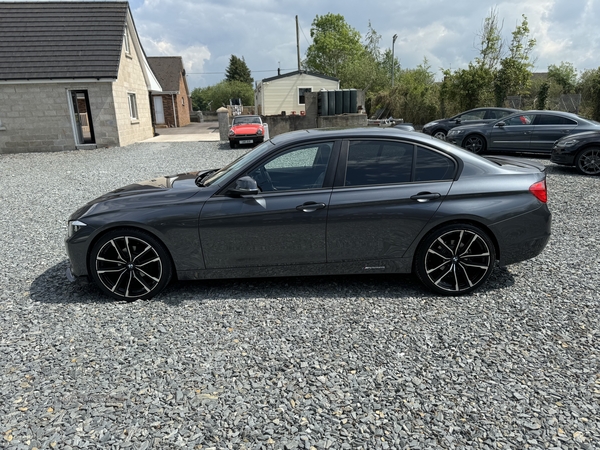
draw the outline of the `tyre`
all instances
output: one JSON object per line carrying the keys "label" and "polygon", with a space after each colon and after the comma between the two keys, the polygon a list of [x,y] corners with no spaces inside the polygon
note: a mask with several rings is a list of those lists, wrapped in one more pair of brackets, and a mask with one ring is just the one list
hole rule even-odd
{"label": "tyre", "polygon": [[600,147],[588,147],[579,152],[575,159],[575,165],[578,172],[584,175],[600,175]]}
{"label": "tyre", "polygon": [[475,290],[487,280],[492,271],[496,261],[495,248],[490,238],[483,230],[468,224],[452,224],[436,230],[424,238],[418,247],[415,259],[415,270],[418,277],[424,285],[434,292],[444,295],[463,295]]}
{"label": "tyre", "polygon": [[447,133],[443,130],[437,130],[431,134],[435,138],[445,141]]}
{"label": "tyre", "polygon": [[465,138],[462,146],[469,151],[476,154],[480,154],[484,152],[486,148],[486,142],[484,138],[480,135],[470,135]]}
{"label": "tyre", "polygon": [[234,141],[230,140],[229,142],[231,150],[232,149],[236,149],[237,147],[237,143]]}
{"label": "tyre", "polygon": [[146,232],[133,229],[118,229],[109,232],[101,237],[95,244],[90,252],[89,261],[90,274],[95,282],[104,293],[116,299],[123,300],[148,299],[153,297],[162,291],[172,278],[172,265],[170,257],[163,244]]}

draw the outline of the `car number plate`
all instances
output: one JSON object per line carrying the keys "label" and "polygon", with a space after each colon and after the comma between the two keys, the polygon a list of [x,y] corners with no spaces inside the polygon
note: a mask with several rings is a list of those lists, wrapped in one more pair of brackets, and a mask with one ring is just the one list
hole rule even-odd
{"label": "car number plate", "polygon": [[249,144],[253,143],[253,140],[240,140],[239,143],[242,144]]}

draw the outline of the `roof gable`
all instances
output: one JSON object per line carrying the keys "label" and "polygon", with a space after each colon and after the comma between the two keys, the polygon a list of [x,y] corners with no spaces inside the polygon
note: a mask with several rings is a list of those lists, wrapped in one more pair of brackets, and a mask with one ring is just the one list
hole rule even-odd
{"label": "roof gable", "polygon": [[149,65],[162,87],[164,92],[180,92],[180,77],[184,75],[184,84],[187,90],[187,85],[185,82],[185,72],[181,56],[168,56],[164,57],[147,57]]}
{"label": "roof gable", "polygon": [[295,76],[300,75],[307,75],[315,77],[329,80],[339,82],[339,79],[321,74],[312,72],[304,71],[295,71],[291,72],[260,80],[263,82],[268,82],[276,80],[287,77]]}
{"label": "roof gable", "polygon": [[129,8],[127,2],[0,2],[0,80],[72,79],[85,78],[117,78],[126,21]]}

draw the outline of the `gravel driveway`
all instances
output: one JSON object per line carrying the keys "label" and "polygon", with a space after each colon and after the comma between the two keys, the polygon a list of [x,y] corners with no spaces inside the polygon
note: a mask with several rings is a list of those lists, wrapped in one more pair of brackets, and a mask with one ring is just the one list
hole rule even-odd
{"label": "gravel driveway", "polygon": [[177,283],[153,300],[124,303],[104,298],[93,285],[69,285],[64,274],[67,264],[63,243],[66,221],[72,211],[94,197],[125,184],[161,175],[218,167],[242,153],[217,142],[189,143],[143,143],[121,148],[46,154],[0,155],[0,447],[31,449],[109,448],[154,449],[188,448],[207,449],[429,449],[433,448],[540,449],[600,449],[600,178],[581,177],[572,169],[549,166],[548,182],[554,233],[545,251],[534,260],[496,270],[483,290],[461,298],[432,296],[411,276],[366,276],[266,279]]}

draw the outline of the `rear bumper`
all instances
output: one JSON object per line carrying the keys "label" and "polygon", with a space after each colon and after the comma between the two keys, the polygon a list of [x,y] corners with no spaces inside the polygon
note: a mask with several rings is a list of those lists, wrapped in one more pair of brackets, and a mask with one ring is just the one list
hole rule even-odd
{"label": "rear bumper", "polygon": [[552,216],[546,204],[543,204],[540,208],[528,213],[495,224],[489,227],[498,240],[500,251],[499,264],[504,266],[533,258],[540,254],[548,243],[551,233],[551,228]]}

